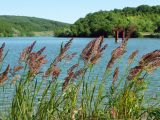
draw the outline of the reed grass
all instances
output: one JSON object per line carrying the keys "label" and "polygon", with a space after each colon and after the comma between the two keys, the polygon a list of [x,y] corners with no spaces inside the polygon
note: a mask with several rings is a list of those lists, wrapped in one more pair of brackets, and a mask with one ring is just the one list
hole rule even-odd
{"label": "reed grass", "polygon": [[[154,51],[143,56],[135,67],[131,68],[131,65],[138,53],[137,49],[129,56],[127,67],[123,75],[118,74],[121,70],[116,63],[125,53],[129,36],[127,36],[120,46],[114,50],[111,55],[111,58],[107,64],[103,76],[95,75],[94,67],[103,54],[104,51],[107,47],[107,45],[103,45],[104,37],[100,37],[92,41],[85,47],[76,63],[68,69],[67,74],[62,83],[60,82],[59,77],[62,68],[59,67],[59,63],[64,61],[62,60],[66,58],[70,60],[77,54],[75,53],[68,53],[73,40],[74,39],[69,40],[66,44],[62,44],[58,56],[55,57],[47,70],[42,72],[41,69],[46,62],[46,57],[43,53],[45,47],[36,52],[32,52],[36,43],[35,42],[23,50],[18,61],[19,65],[11,69],[9,65],[5,70],[1,72],[0,76],[1,90],[7,81],[14,86],[15,90],[10,106],[7,111],[1,113],[1,119],[8,120],[79,120],[83,119],[85,120],[92,119],[96,120],[103,119],[140,119],[138,120],[147,119],[152,119],[156,120],[160,119],[160,100],[149,101],[146,105],[145,94],[147,87],[148,75],[152,74],[160,65],[160,50]],[[0,56],[1,66],[7,54],[3,54],[3,50],[5,45],[4,43],[0,49]],[[79,66],[81,61],[84,61],[83,66]],[[111,81],[112,81],[109,87],[105,86]],[[116,70],[112,69],[116,67]]]}

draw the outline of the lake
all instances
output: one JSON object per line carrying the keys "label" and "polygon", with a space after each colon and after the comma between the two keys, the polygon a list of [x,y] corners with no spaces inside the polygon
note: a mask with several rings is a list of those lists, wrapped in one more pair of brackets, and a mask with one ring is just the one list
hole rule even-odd
{"label": "lake", "polygon": [[[1,45],[4,41],[6,43],[5,52],[9,49],[9,52],[4,62],[4,66],[3,69],[5,69],[5,66],[9,64],[10,64],[12,68],[14,65],[18,65],[18,61],[20,54],[25,47],[29,45],[34,41],[37,41],[36,45],[34,50],[38,50],[44,46],[46,46],[46,51],[43,53],[47,55],[47,59],[49,63],[52,61],[59,52],[59,49],[62,42],[65,42],[69,40],[69,38],[65,38],[47,37],[14,37],[12,38],[0,38],[0,43]],[[115,65],[116,68],[116,66],[120,66],[121,70],[120,68],[121,74],[124,71],[128,56],[135,50],[139,50],[139,53],[134,62],[133,66],[134,66],[143,54],[153,51],[157,49],[160,49],[160,39],[146,38],[130,38],[127,47],[127,51],[123,58],[121,59],[120,63]],[[93,75],[101,75],[103,72],[106,66],[107,62],[110,58],[111,56],[111,51],[115,48],[121,44],[119,43],[115,43],[113,38],[106,38],[104,42],[108,44],[108,48],[105,51],[103,56],[95,67],[96,70],[94,70],[95,74]],[[156,70],[150,77],[148,94],[152,94],[152,95],[156,93],[159,97],[160,95],[160,70]],[[70,52],[77,52],[79,55],[85,46],[92,38],[75,38],[71,47]],[[0,92],[1,90],[0,99],[0,105],[2,108],[2,101],[5,101],[6,103],[5,105],[10,102],[8,98],[10,98],[13,94],[13,86],[7,85],[3,87],[7,89],[3,89],[1,86]],[[69,67],[70,66],[76,63],[78,55],[71,61],[67,61],[67,60],[60,64],[61,67],[63,67],[62,73],[59,78],[62,81],[66,74],[66,71]],[[46,70],[49,65],[50,64],[45,64],[42,69]],[[1,93],[5,91],[5,95]],[[111,82],[110,80],[109,82],[105,84],[107,84]]]}

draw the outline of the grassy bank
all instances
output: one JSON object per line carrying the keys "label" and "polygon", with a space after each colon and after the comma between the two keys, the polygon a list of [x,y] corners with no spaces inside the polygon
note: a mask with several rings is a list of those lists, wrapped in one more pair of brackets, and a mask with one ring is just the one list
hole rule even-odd
{"label": "grassy bank", "polygon": [[147,34],[143,35],[143,37],[150,38],[160,38],[160,33],[149,33],[151,34]]}
{"label": "grassy bank", "polygon": [[47,32],[50,31],[56,31],[57,29],[64,28],[68,26],[69,26],[69,24],[56,21],[33,17],[21,16],[4,15],[0,15],[0,37],[6,37],[23,36],[33,36],[38,34],[39,35],[47,35]]}
{"label": "grassy bank", "polygon": [[52,31],[40,31],[36,32],[37,31],[33,32],[27,33],[16,34],[12,34],[8,35],[0,34],[0,37],[41,37],[50,36],[54,36],[54,32]]}
{"label": "grassy bank", "polygon": [[[160,119],[160,101],[156,98],[146,103],[144,95],[147,89],[147,83],[150,74],[160,67],[160,50],[156,50],[150,53],[143,55],[136,66],[132,67],[131,66],[138,53],[137,49],[130,55],[126,64],[126,69],[123,75],[119,75],[121,70],[118,64],[120,59],[125,55],[126,47],[130,33],[129,33],[126,38],[121,44],[120,46],[113,50],[111,56],[106,56],[110,58],[108,63],[105,64],[106,68],[102,76],[98,76],[99,72],[94,69],[95,65],[101,57],[107,48],[107,44],[103,45],[103,36],[95,39],[88,43],[81,53],[80,57],[66,72],[66,76],[63,80],[59,78],[62,69],[59,65],[64,59],[71,60],[77,54],[68,52],[72,43],[73,39],[64,44],[62,44],[58,55],[53,60],[50,64],[50,67],[45,71],[41,71],[41,69],[46,62],[46,56],[43,54],[45,47],[37,51],[34,51],[35,42],[30,45],[21,52],[18,65],[13,68],[9,65],[1,72],[0,77],[1,89],[5,88],[6,83],[10,84],[14,86],[15,92],[11,101],[11,104],[4,113],[2,109],[1,119],[8,120],[46,120],[64,120],[69,119],[73,120],[86,119],[138,119],[153,119],[157,120]],[[7,53],[2,53],[5,48],[5,44],[4,43],[0,49],[0,53],[1,67]],[[83,65],[79,64],[83,61]],[[0,93],[5,95],[5,92]]]}

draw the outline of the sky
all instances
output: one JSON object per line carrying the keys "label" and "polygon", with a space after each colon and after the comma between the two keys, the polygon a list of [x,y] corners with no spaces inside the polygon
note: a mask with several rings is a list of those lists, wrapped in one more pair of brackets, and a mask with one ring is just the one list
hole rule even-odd
{"label": "sky", "polygon": [[0,0],[0,15],[11,15],[28,16],[44,18],[52,20],[54,20],[69,23],[73,23],[80,18],[84,17],[89,13],[91,13],[102,10],[112,10],[116,8],[119,9],[126,7],[136,7],[143,4],[148,5],[160,5],[160,0]]}

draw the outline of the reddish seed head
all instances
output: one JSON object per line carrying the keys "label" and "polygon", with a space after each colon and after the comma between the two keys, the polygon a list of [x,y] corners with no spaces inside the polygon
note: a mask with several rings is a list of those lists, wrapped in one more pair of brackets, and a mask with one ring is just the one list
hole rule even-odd
{"label": "reddish seed head", "polygon": [[96,64],[99,59],[102,55],[102,53],[98,53],[90,59],[90,61],[92,64]]}
{"label": "reddish seed head", "polygon": [[39,55],[43,54],[41,53],[47,48],[45,47],[41,48],[37,53]]}
{"label": "reddish seed head", "polygon": [[0,48],[0,62],[2,62],[3,58],[3,52],[5,45],[5,44],[4,42]]}
{"label": "reddish seed head", "polygon": [[3,73],[0,74],[0,84],[3,84],[8,78],[8,74],[10,70],[10,65],[8,65],[6,69]]}
{"label": "reddish seed head", "polygon": [[159,67],[160,67],[160,58],[156,58],[153,60],[149,63],[147,63],[149,64],[144,66],[144,70],[148,71],[147,72],[147,73],[151,73]]}
{"label": "reddish seed head", "polygon": [[36,42],[35,40],[32,44],[24,49],[20,56],[20,60],[19,58],[20,61],[25,61],[33,49],[34,45],[35,47]]}
{"label": "reddish seed head", "polygon": [[96,40],[93,40],[89,42],[83,50],[81,54],[81,58],[87,63],[92,53],[93,46]]}
{"label": "reddish seed head", "polygon": [[119,59],[126,51],[125,52],[126,46],[126,45],[122,43],[119,47],[112,51],[112,55],[110,60],[107,65],[106,69],[108,69],[112,68],[112,67],[117,59]]}
{"label": "reddish seed head", "polygon": [[[134,79],[136,76],[137,78],[137,75],[143,71],[146,71],[147,73],[151,73],[156,69],[159,67],[160,67],[160,50],[156,50],[147,54],[143,55],[139,62],[138,66],[135,67],[130,70],[128,77],[129,80]],[[136,54],[136,53],[137,52],[133,53]]]}
{"label": "reddish seed head", "polygon": [[48,76],[52,75],[52,80],[57,78],[59,75],[61,70],[55,65],[54,65],[49,68],[47,70],[44,75],[44,77],[50,77]]}
{"label": "reddish seed head", "polygon": [[113,77],[113,84],[117,81],[119,72],[119,67],[117,67],[114,72]]}
{"label": "reddish seed head", "polygon": [[68,72],[68,74],[74,71],[74,69],[78,67],[79,64],[75,64],[69,68],[67,72]]}
{"label": "reddish seed head", "polygon": [[128,60],[128,64],[130,64],[134,61],[133,60],[138,53],[140,51],[137,50],[133,52],[132,53],[129,57]]}
{"label": "reddish seed head", "polygon": [[65,79],[63,80],[65,80],[62,86],[62,91],[64,91],[64,90],[68,85],[71,79],[78,79],[76,78],[80,76],[83,75],[83,73],[84,73],[86,69],[84,68],[82,68],[78,70],[75,72],[74,71],[75,68],[78,67],[78,64],[73,65],[68,71],[68,74],[66,78],[65,76]]}
{"label": "reddish seed head", "polygon": [[84,49],[83,50],[81,54],[81,58],[84,60],[85,64],[86,64],[90,63],[95,64],[101,56],[103,51],[106,49],[107,45],[104,45],[102,48],[102,44],[104,40],[103,37],[98,37],[100,38],[95,39],[88,43]]}
{"label": "reddish seed head", "polygon": [[[60,62],[67,56],[66,53],[70,47],[73,40],[73,38],[71,39],[63,46],[63,44],[61,44],[60,52],[58,56],[54,59],[50,66],[56,65]],[[73,55],[74,57],[74,54]]]}
{"label": "reddish seed head", "polygon": [[134,30],[131,26],[128,31],[129,31],[127,34],[126,38],[125,39],[119,47],[114,50],[113,50],[111,58],[108,63],[106,69],[107,70],[111,68],[112,68],[112,67],[117,59],[119,59],[126,51],[126,46],[129,38],[135,29]]}
{"label": "reddish seed head", "polygon": [[60,62],[66,57],[70,59],[72,59],[72,56],[73,58],[76,54],[77,53],[73,53],[70,55],[66,55],[66,53],[70,47],[73,40],[73,38],[69,40],[65,45],[61,44],[60,52],[58,56],[54,59],[50,66],[47,70],[44,75],[44,77],[47,77],[51,75],[51,73],[53,78],[54,78],[52,73],[54,69],[55,65],[56,67],[59,62]]}
{"label": "reddish seed head", "polygon": [[68,60],[70,60],[78,54],[75,52],[74,53],[66,55],[65,58]]}
{"label": "reddish seed head", "polygon": [[62,86],[62,91],[64,91],[68,85],[70,80],[73,78],[74,74],[72,71],[71,73],[69,73],[67,77],[66,77],[64,82]]}
{"label": "reddish seed head", "polygon": [[14,71],[14,73],[19,71],[24,68],[22,67],[24,66],[14,66],[13,73]]}
{"label": "reddish seed head", "polygon": [[135,67],[130,69],[129,74],[127,78],[129,79],[127,80],[132,80],[140,74],[143,70],[143,66],[137,66]]}
{"label": "reddish seed head", "polygon": [[65,52],[68,51],[68,50],[70,47],[73,40],[73,38],[71,39],[63,46],[63,44],[61,44],[60,52],[59,56],[64,56]]}
{"label": "reddish seed head", "polygon": [[29,68],[30,72],[34,74],[38,74],[42,65],[46,63],[48,61],[44,58],[46,58],[46,55],[41,55],[45,48],[45,47],[41,49],[37,52],[35,53],[30,53],[27,61]]}
{"label": "reddish seed head", "polygon": [[140,65],[143,66],[141,65],[146,65],[151,62],[156,58],[160,58],[160,50],[156,50],[147,54],[143,55],[139,62],[139,66]]}
{"label": "reddish seed head", "polygon": [[84,74],[83,73],[87,70],[84,68],[82,68],[80,69],[74,73],[73,79],[74,77],[75,79],[80,76]]}
{"label": "reddish seed head", "polygon": [[54,66],[54,68],[52,70],[52,82],[54,82],[55,78],[56,80],[59,75],[61,70],[56,66]]}

